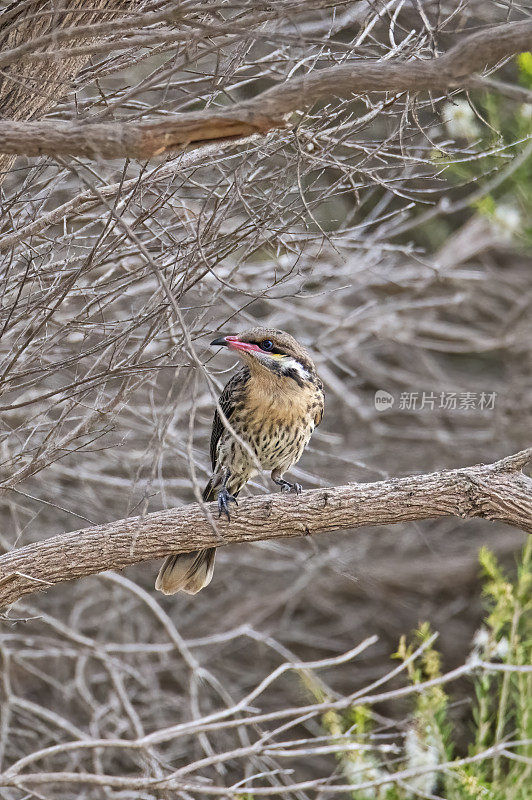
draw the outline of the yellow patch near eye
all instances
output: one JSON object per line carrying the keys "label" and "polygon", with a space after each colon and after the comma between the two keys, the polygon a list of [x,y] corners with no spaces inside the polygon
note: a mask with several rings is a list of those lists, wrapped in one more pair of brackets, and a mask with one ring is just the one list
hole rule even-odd
{"label": "yellow patch near eye", "polygon": [[285,358],[285,354],[271,353],[269,355],[274,358],[278,359]]}

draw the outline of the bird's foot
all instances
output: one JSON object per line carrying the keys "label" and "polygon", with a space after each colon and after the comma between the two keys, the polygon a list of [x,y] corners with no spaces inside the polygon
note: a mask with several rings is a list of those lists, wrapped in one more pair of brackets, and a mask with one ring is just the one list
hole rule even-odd
{"label": "bird's foot", "polygon": [[230,522],[230,518],[229,505],[232,502],[238,505],[238,502],[235,496],[231,495],[226,488],[222,488],[218,494],[217,501],[218,504],[219,518],[222,516],[222,513],[226,515],[228,521]]}
{"label": "bird's foot", "polygon": [[297,483],[291,483],[283,479],[279,479],[274,482],[281,486],[281,492],[291,492],[296,494],[300,494],[302,492],[302,488],[301,484]]}

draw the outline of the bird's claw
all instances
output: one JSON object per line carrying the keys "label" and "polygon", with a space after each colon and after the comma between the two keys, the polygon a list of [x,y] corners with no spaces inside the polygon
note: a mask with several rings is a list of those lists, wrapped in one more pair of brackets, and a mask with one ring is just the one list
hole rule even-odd
{"label": "bird's claw", "polygon": [[298,483],[291,483],[287,481],[283,481],[281,485],[281,492],[291,492],[299,495],[302,491],[302,485]]}
{"label": "bird's claw", "polygon": [[228,521],[230,522],[230,518],[229,505],[232,502],[238,505],[237,498],[230,494],[224,487],[218,494],[217,503],[218,503],[219,519],[222,515],[222,513],[226,515]]}

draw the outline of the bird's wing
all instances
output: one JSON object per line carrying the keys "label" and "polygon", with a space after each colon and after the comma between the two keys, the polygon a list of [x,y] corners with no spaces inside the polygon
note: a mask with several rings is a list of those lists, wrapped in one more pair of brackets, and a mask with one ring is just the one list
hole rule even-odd
{"label": "bird's wing", "polygon": [[[241,392],[248,380],[250,375],[248,367],[244,367],[236,373],[228,382],[224,388],[219,399],[219,405],[228,421],[230,422],[232,415],[241,396]],[[221,418],[217,406],[214,416],[211,436],[210,449],[211,462],[213,473],[206,486],[203,493],[203,500],[208,501],[215,499],[215,494],[214,487],[219,485],[219,477],[216,473],[217,452],[219,440],[226,428]],[[234,491],[234,496],[238,493]]]}
{"label": "bird's wing", "polygon": [[[225,416],[229,422],[239,399],[241,392],[248,380],[250,375],[248,367],[244,367],[236,373],[228,382],[224,388],[219,399],[219,404]],[[225,426],[220,416],[217,408],[214,415],[210,446],[210,452],[212,469],[215,471],[217,455],[217,448],[219,440],[225,429]]]}
{"label": "bird's wing", "polygon": [[317,382],[320,397],[320,401],[316,408],[314,419],[315,425],[316,428],[321,422],[323,417],[324,407],[324,396],[323,385],[322,381],[318,377]]}

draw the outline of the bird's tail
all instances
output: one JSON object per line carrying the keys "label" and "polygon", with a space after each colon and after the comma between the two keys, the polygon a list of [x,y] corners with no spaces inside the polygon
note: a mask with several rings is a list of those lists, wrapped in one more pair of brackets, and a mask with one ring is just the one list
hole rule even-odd
{"label": "bird's tail", "polygon": [[213,574],[216,548],[209,548],[188,553],[184,553],[168,556],[161,567],[156,580],[155,588],[165,594],[170,595],[182,591],[188,594],[195,594],[210,583]]}
{"label": "bird's tail", "polygon": [[[188,594],[195,594],[210,583],[213,574],[216,548],[208,548],[186,553],[167,556],[156,578],[155,588],[166,595],[170,595],[182,591]],[[203,500],[207,502],[215,499],[215,493],[212,486],[212,477],[203,493]]]}

